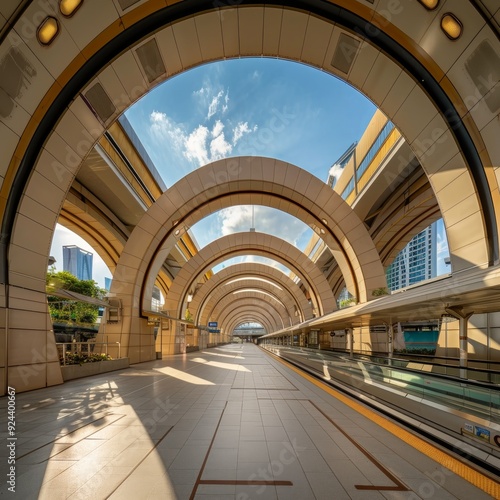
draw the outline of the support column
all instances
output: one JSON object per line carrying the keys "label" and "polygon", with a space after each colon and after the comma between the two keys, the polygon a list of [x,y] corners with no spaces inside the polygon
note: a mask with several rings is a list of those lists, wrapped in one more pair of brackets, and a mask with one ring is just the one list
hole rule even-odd
{"label": "support column", "polygon": [[346,340],[348,343],[349,352],[350,354],[350,358],[353,359],[354,341],[354,339],[353,328],[346,328],[345,330],[346,336]]}
{"label": "support column", "polygon": [[387,330],[388,338],[388,363],[390,367],[392,365],[392,361],[394,348],[394,329],[392,324],[388,324],[390,325],[387,325],[388,331]]}
{"label": "support column", "polygon": [[446,312],[459,320],[459,342],[460,360],[459,364],[460,368],[460,378],[467,379],[468,355],[468,320],[473,315],[473,311],[469,313],[465,313],[462,307],[448,307],[450,308],[445,308]]}

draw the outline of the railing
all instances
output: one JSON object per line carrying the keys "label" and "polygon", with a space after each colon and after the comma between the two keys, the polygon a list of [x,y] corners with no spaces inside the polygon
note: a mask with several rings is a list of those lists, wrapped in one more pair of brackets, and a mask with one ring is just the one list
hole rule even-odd
{"label": "railing", "polygon": [[[90,342],[65,342],[61,343],[56,343],[60,358],[62,358],[64,367],[66,364],[66,353],[81,354],[86,354],[90,357],[91,354],[95,353],[95,346],[105,346],[104,350],[104,354],[108,355],[108,347],[118,347],[118,354],[117,359],[121,358],[121,346],[120,342],[110,343],[106,342],[102,343]],[[102,355],[102,347],[100,352]],[[67,346],[70,346],[68,350]],[[86,346],[86,349],[83,347]]]}
{"label": "railing", "polygon": [[337,354],[327,351],[304,348],[294,348],[285,346],[265,345],[265,348],[302,364],[310,366],[322,374],[326,366],[332,378],[348,377],[356,387],[367,387],[375,384],[380,387],[384,387],[393,393],[397,391],[409,395],[456,409],[463,410],[496,423],[500,423],[500,392],[497,388],[500,384],[500,373],[488,373],[490,384],[471,380],[464,380],[444,375],[413,370],[403,366],[374,363],[371,359],[350,358],[348,354]]}

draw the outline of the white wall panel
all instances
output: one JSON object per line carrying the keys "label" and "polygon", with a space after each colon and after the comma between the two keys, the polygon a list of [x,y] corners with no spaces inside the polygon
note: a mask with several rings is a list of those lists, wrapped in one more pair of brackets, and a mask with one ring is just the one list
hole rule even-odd
{"label": "white wall panel", "polygon": [[168,75],[176,74],[183,70],[183,66],[172,27],[167,27],[155,35],[160,53],[161,53]]}
{"label": "white wall panel", "polygon": [[84,49],[96,37],[111,24],[119,19],[119,13],[111,0],[85,0],[80,9],[70,18],[61,17],[62,28],[71,33],[71,36],[80,50]]}
{"label": "white wall panel", "polygon": [[202,57],[204,61],[210,61],[220,57],[223,53],[223,48],[222,31],[220,21],[220,12],[212,12],[195,18],[196,31],[197,31]]}
{"label": "white wall panel", "polygon": [[196,30],[194,19],[188,19],[172,25],[172,29],[179,53],[183,68],[188,68],[197,64],[202,60],[201,51]]}

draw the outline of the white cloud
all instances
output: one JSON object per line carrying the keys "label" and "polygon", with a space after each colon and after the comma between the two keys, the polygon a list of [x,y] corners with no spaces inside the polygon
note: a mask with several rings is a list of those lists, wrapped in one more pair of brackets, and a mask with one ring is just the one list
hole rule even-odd
{"label": "white cloud", "polygon": [[223,236],[237,232],[248,231],[251,227],[255,227],[256,231],[271,234],[288,242],[295,246],[303,233],[310,228],[300,220],[282,211],[268,207],[260,206],[254,206],[254,210],[252,215],[252,206],[244,205],[231,207],[221,210],[218,214],[221,230],[221,235]]}
{"label": "white cloud", "polygon": [[177,151],[181,151],[183,147],[185,139],[185,133],[180,126],[176,124],[163,112],[153,111],[150,116],[150,128],[152,136],[162,143],[166,140],[168,140],[171,146]]}
{"label": "white cloud", "polygon": [[248,122],[239,122],[234,129],[233,141],[233,145],[236,145],[239,140],[243,137],[243,135],[253,132],[254,132],[258,129],[257,128],[256,124],[253,128],[248,127]]}
{"label": "white cloud", "polygon": [[[232,140],[227,139],[224,131],[225,125],[221,119],[216,119],[212,125],[200,124],[190,131],[170,118],[165,113],[154,110],[150,115],[150,132],[153,139],[162,146],[177,155],[176,162],[184,157],[198,167],[217,160],[223,159],[232,153],[234,147],[243,136],[257,130],[257,126],[250,127],[247,122],[238,122],[232,133]],[[212,117],[220,110],[222,102],[222,112],[226,111],[229,100],[228,92],[221,91],[211,99],[208,112],[208,118]],[[210,92],[210,88],[205,86],[194,93],[206,102]]]}
{"label": "white cloud", "polygon": [[212,137],[214,137],[214,138],[220,135],[222,132],[224,128],[224,124],[219,120],[217,120],[213,127],[212,132]]}
{"label": "white cloud", "polygon": [[221,231],[222,237],[236,232],[249,231],[250,227],[252,227],[252,206],[243,205],[237,206],[229,207],[220,211],[218,214],[219,219],[221,223]]}
{"label": "white cloud", "polygon": [[217,113],[219,108],[219,104],[223,101],[221,109],[222,114],[223,113],[227,112],[229,99],[228,90],[225,93],[224,90],[220,90],[217,95],[213,96],[208,108],[207,120],[209,119]]}
{"label": "white cloud", "polygon": [[227,157],[232,151],[232,145],[228,143],[225,139],[224,133],[223,132],[215,138],[210,142],[210,160],[215,161]]}
{"label": "white cloud", "polygon": [[328,183],[331,176],[332,177],[334,178],[332,185],[333,188],[341,175],[343,171],[343,167],[337,164],[335,164],[330,168],[328,176]]}
{"label": "white cloud", "polygon": [[206,126],[200,125],[184,139],[184,149],[183,153],[187,159],[197,162],[199,165],[203,165],[209,162],[209,158],[206,145],[209,132]]}

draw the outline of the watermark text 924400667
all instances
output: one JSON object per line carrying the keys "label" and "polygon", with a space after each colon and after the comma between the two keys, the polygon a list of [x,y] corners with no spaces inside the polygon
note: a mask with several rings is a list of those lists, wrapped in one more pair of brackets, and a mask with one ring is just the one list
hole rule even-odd
{"label": "watermark text 924400667", "polygon": [[15,493],[16,485],[16,439],[17,441],[16,432],[16,412],[15,389],[11,387],[8,387],[8,396],[7,419],[7,450],[8,448],[7,461],[8,468],[7,477],[8,491]]}

